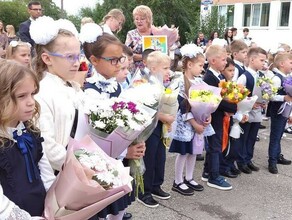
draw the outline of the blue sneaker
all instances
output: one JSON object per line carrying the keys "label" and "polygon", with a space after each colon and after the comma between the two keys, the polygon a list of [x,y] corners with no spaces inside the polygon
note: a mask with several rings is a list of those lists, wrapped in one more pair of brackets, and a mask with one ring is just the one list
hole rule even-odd
{"label": "blue sneaker", "polygon": [[217,178],[213,180],[209,179],[207,183],[208,186],[214,188],[221,190],[231,190],[232,188],[232,186],[223,178],[225,177],[219,176]]}

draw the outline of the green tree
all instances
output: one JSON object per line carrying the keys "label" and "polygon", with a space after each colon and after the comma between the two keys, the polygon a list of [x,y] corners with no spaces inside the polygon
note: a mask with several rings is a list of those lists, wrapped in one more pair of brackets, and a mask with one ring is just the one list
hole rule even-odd
{"label": "green tree", "polygon": [[211,12],[203,17],[204,16],[198,15],[195,24],[191,27],[191,31],[188,33],[186,33],[186,37],[188,42],[194,42],[197,36],[198,36],[198,32],[202,32],[208,38],[211,34],[214,31],[218,31],[219,37],[223,38],[225,26],[225,20],[224,16],[220,16],[218,13],[218,8],[213,6]]}
{"label": "green tree", "polygon": [[124,42],[126,37],[127,32],[135,27],[133,21],[132,12],[135,7],[142,4],[150,7],[153,13],[154,25],[157,26],[161,26],[165,24],[169,26],[173,24],[179,28],[182,43],[186,43],[185,33],[191,31],[191,28],[195,23],[197,15],[199,15],[200,11],[200,0],[131,0],[123,1],[109,0],[105,0],[102,5],[98,4],[96,6],[94,9],[87,8],[81,9],[80,16],[83,17],[92,17],[99,24],[103,16],[111,9],[116,8],[120,8],[124,12],[126,19],[124,26],[121,32],[118,33],[118,37]]}
{"label": "green tree", "polygon": [[[0,1],[0,13],[1,17],[0,19],[3,20],[4,24],[12,24],[15,28],[17,32],[18,30],[19,24],[24,21],[28,19],[29,15],[27,11],[27,5],[30,0],[14,0],[10,1]],[[62,15],[61,10],[52,0],[39,0],[41,3],[44,10],[43,14],[51,17],[55,19],[61,18]]]}

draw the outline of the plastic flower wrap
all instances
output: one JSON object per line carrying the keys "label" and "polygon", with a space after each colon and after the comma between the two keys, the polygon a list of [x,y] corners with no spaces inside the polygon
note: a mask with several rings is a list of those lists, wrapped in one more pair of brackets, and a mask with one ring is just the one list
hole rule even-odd
{"label": "plastic flower wrap", "polygon": [[[222,99],[221,95],[220,97],[221,88],[211,86],[203,82],[201,83],[192,85],[189,90],[189,96],[188,100],[190,104],[191,108],[191,111],[196,122],[202,125],[203,123],[207,121],[207,120],[213,112],[215,112],[219,105]],[[204,134],[199,134],[195,133],[195,135],[193,139],[193,152],[195,152],[199,154],[203,151],[204,143]]]}
{"label": "plastic flower wrap", "polygon": [[113,202],[132,191],[132,186],[131,184],[132,178],[129,174],[129,168],[123,166],[122,161],[114,159],[105,154],[93,140],[91,140],[89,136],[85,136],[82,140],[78,141],[71,139],[68,145],[66,159],[62,169],[58,175],[55,181],[47,193],[45,201],[45,208],[44,213],[45,219],[52,220],[71,220],[88,219]]}
{"label": "plastic flower wrap", "polygon": [[154,35],[165,35],[167,36],[167,40],[168,48],[173,45],[176,41],[178,37],[178,28],[170,28],[165,24],[164,26],[160,27],[155,27],[153,24],[151,28],[153,36]]}
{"label": "plastic flower wrap", "polygon": [[119,157],[121,153],[125,150],[150,123],[152,123],[152,118],[155,113],[155,111],[140,104],[120,98],[115,98],[107,99],[97,102],[94,98],[89,98],[91,102],[88,100],[85,107],[88,118],[90,134],[93,140],[109,155],[114,158]]}
{"label": "plastic flower wrap", "polygon": [[[292,109],[292,102],[284,102],[281,106],[278,112],[278,114],[282,114],[282,116],[288,118],[290,116]],[[283,83],[283,88],[285,91],[287,95],[292,96],[292,76],[290,76],[286,78]]]}
{"label": "plastic flower wrap", "polygon": [[254,90],[254,95],[255,93],[258,97],[257,103],[258,102],[265,103],[269,101],[270,100],[272,96],[276,95],[277,91],[277,89],[273,84],[272,80],[270,78],[264,77],[259,77],[257,81],[256,86]]}
{"label": "plastic flower wrap", "polygon": [[[259,96],[255,95],[251,97],[247,97],[238,103],[237,104],[237,112],[236,114],[246,115],[252,110],[253,106],[257,100]],[[237,139],[239,138],[241,133],[243,133],[243,131],[240,126],[238,120],[233,120],[234,123],[233,124],[231,128],[230,133],[229,135],[234,138]]]}
{"label": "plastic flower wrap", "polygon": [[[159,110],[161,113],[175,116],[177,113],[179,105],[178,102],[177,98],[179,93],[179,87],[177,81],[173,80],[175,81],[171,81],[167,88],[166,87],[162,96],[160,106],[160,110]],[[171,133],[174,129],[173,125],[163,124],[162,131],[162,137],[164,145],[168,148],[170,146],[172,138],[171,139],[172,134],[168,131],[171,129]]]}
{"label": "plastic flower wrap", "polygon": [[[141,143],[146,141],[152,133],[157,125],[158,120],[157,113],[160,107],[160,103],[164,88],[162,84],[162,79],[157,78],[156,76],[145,74],[143,75],[138,68],[132,79],[130,86],[125,90],[121,93],[119,97],[129,99],[144,105],[151,109],[156,113],[153,115],[151,124],[146,127],[136,138],[133,142],[133,144]],[[144,188],[143,175],[145,171],[145,167],[144,163],[143,158],[139,159],[130,160],[130,171],[136,182],[136,190],[135,192],[137,197],[140,190],[144,194]]]}
{"label": "plastic flower wrap", "polygon": [[222,98],[226,100],[231,103],[235,103],[235,104],[241,101],[247,97],[250,92],[246,87],[240,84],[238,84],[235,82],[227,81],[223,81],[223,80],[219,82],[219,87],[222,88],[221,93]]}

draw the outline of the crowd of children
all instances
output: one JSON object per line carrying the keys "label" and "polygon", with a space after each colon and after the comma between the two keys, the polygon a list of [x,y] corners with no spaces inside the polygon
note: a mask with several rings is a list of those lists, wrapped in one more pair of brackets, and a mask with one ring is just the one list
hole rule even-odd
{"label": "crowd of children", "polygon": [[[108,33],[95,23],[83,24],[83,31],[78,39],[77,30],[71,22],[62,20],[56,21],[44,16],[31,24],[31,36],[35,43],[36,58],[31,62],[31,44],[19,41],[11,41],[6,52],[7,59],[0,59],[0,98],[2,105],[0,112],[0,219],[27,219],[31,216],[42,216],[46,192],[54,181],[56,175],[62,168],[66,155],[66,149],[70,137],[74,138],[78,127],[78,119],[82,113],[82,97],[93,93],[98,101],[117,96],[130,85],[133,71],[131,64],[133,55],[131,45],[124,45],[113,33]],[[232,186],[225,177],[235,178],[242,172],[248,174],[260,170],[253,161],[255,144],[262,117],[262,109],[266,109],[271,125],[268,157],[268,171],[273,174],[278,173],[277,164],[288,165],[292,163],[281,154],[281,139],[287,124],[292,122],[292,117],[288,115],[284,116],[278,113],[281,106],[286,102],[292,102],[292,97],[284,89],[283,85],[287,76],[292,73],[292,53],[281,49],[272,59],[273,69],[267,74],[260,73],[264,68],[268,53],[260,47],[249,47],[243,40],[233,40],[229,46],[232,58],[228,57],[226,48],[218,45],[209,45],[204,52],[194,44],[186,44],[181,48],[182,62],[182,71],[177,78],[180,91],[178,97],[179,108],[176,116],[159,113],[157,126],[146,142],[130,145],[121,157],[126,167],[129,159],[144,159],[146,170],[144,174],[144,192],[139,193],[137,200],[147,207],[155,208],[160,204],[154,198],[169,199],[171,195],[162,189],[167,151],[161,138],[163,124],[170,126],[175,122],[172,142],[169,149],[169,153],[177,153],[174,170],[174,180],[171,190],[186,196],[191,196],[197,191],[203,191],[205,187],[194,180],[195,167],[197,154],[194,150],[193,141],[194,136],[204,134],[206,155],[201,179],[207,182],[207,186],[222,190],[231,190]],[[256,102],[250,112],[245,115],[237,114],[237,104],[222,100],[217,109],[207,120],[201,123],[194,118],[187,96],[190,86],[204,83],[218,88],[220,81],[233,81],[243,85],[250,91],[249,97],[256,95],[257,78],[269,76],[278,90],[268,103]],[[165,82],[169,80],[171,61],[169,56],[160,52],[147,49],[142,55],[143,68],[141,74],[160,76]],[[127,219],[132,217],[125,210],[135,199],[135,192],[121,198],[96,214],[92,219]],[[238,139],[229,137],[229,153],[222,151],[223,139],[223,123],[225,117],[239,121],[243,132]],[[79,68],[82,55],[80,51],[81,46],[93,71],[82,86],[74,81]],[[115,29],[120,29],[124,21],[123,14],[119,20],[110,19],[117,24]],[[104,29],[111,26],[104,20]],[[96,30],[88,35],[87,30]],[[204,69],[206,60],[209,66]],[[17,216],[28,216],[21,218]]]}

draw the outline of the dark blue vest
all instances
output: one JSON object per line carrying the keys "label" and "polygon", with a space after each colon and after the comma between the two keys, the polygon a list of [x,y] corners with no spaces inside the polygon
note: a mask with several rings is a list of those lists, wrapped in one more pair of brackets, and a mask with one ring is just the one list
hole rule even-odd
{"label": "dark blue vest", "polygon": [[[279,101],[271,101],[268,103],[267,112],[267,116],[276,115],[278,114],[279,109],[284,102],[283,100],[283,102]],[[279,77],[281,81],[281,86],[277,92],[278,95],[286,95],[286,93],[283,87],[284,77],[280,74],[276,72],[275,71],[275,76]]]}
{"label": "dark blue vest", "polygon": [[[46,194],[45,188],[40,176],[40,172],[37,166],[36,174],[31,177],[33,177],[31,183],[27,175],[28,171],[28,167],[25,163],[30,164],[29,169],[31,173],[33,173],[31,163],[28,163],[15,142],[10,140],[4,140],[6,141],[3,147],[0,148],[0,181],[3,189],[4,195],[12,201],[22,209],[23,209],[33,216],[40,216],[43,214],[44,206],[44,202]],[[33,134],[32,138],[33,142],[32,146],[29,151],[31,155],[32,161],[33,159],[35,165],[37,165],[43,155],[41,142],[44,140],[38,136]]]}
{"label": "dark blue vest", "polygon": [[246,77],[246,87],[250,92],[251,93],[247,96],[251,97],[252,95],[255,81],[254,78],[250,72],[246,71],[243,73]]}
{"label": "dark blue vest", "polygon": [[238,77],[242,75],[245,71],[245,68],[235,63],[235,66],[238,70]]}

